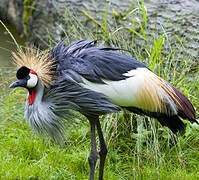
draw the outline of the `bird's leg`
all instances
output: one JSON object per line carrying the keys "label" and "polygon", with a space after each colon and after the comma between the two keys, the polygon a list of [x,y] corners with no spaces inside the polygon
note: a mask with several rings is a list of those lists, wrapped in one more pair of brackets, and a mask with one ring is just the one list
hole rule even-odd
{"label": "bird's leg", "polygon": [[96,122],[97,129],[99,137],[100,145],[100,150],[99,154],[100,156],[100,160],[99,175],[99,180],[102,180],[103,179],[104,167],[106,156],[108,152],[108,151],[103,135],[101,127],[99,120],[99,117],[98,120]]}
{"label": "bird's leg", "polygon": [[97,160],[97,155],[96,140],[95,129],[96,123],[95,119],[92,119],[92,121],[89,117],[88,119],[90,123],[91,129],[91,152],[89,157],[88,158],[90,169],[89,180],[94,180],[95,168]]}

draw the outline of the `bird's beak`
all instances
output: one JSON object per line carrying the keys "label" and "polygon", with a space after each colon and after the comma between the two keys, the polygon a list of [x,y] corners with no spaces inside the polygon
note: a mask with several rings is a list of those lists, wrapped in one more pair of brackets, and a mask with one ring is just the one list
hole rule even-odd
{"label": "bird's beak", "polygon": [[27,83],[27,80],[25,79],[20,79],[12,83],[9,87],[9,88],[22,87],[26,87]]}

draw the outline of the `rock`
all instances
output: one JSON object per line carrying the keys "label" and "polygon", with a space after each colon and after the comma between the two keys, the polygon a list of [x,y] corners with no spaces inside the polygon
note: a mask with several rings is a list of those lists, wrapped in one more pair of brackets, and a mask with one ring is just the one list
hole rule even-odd
{"label": "rock", "polygon": [[29,41],[40,46],[45,48],[48,47],[48,41],[49,37],[54,41],[59,41],[64,35],[64,31],[67,27],[67,23],[66,23],[69,13],[73,15],[78,17],[79,21],[84,25],[94,27],[92,26],[96,24],[90,22],[91,20],[82,13],[82,10],[89,13],[93,17],[99,21],[104,22],[104,15],[106,10],[112,17],[109,18],[111,21],[113,17],[113,10],[117,8],[117,11],[125,11],[131,4],[130,0],[126,0],[125,2],[118,0],[111,2],[111,0],[108,4],[106,0],[98,0],[94,1],[90,0],[85,1],[81,0],[2,0],[0,3],[0,16],[4,21],[8,22],[17,28],[18,32],[22,35],[27,37]]}

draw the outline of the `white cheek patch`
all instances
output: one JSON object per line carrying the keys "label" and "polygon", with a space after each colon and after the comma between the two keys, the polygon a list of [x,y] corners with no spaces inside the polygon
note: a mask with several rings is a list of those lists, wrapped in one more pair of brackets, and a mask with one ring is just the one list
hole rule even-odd
{"label": "white cheek patch", "polygon": [[29,74],[30,78],[27,82],[27,87],[29,88],[33,88],[37,85],[38,79],[37,75],[33,74]]}

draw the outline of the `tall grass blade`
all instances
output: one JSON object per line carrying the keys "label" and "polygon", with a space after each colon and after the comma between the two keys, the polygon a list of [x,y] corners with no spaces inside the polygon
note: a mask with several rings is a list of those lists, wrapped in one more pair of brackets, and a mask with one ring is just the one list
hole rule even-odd
{"label": "tall grass blade", "polygon": [[19,45],[14,37],[10,31],[4,23],[0,20],[0,22],[2,25],[6,30],[12,39],[15,44],[18,49],[19,47]]}

